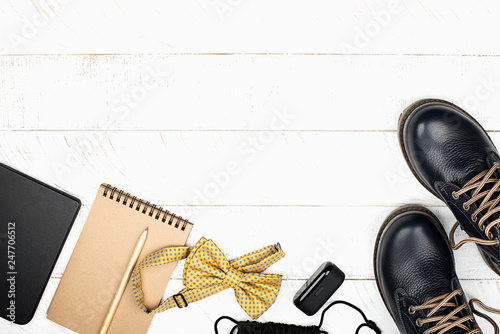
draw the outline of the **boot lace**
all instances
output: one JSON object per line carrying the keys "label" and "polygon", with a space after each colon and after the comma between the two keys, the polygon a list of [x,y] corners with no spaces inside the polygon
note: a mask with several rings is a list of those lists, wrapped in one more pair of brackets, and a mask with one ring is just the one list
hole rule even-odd
{"label": "boot lace", "polygon": [[[477,328],[471,328],[465,324],[469,321],[476,322],[472,313],[462,317],[457,316],[461,311],[467,308],[466,302],[458,306],[452,299],[458,295],[462,295],[462,291],[458,289],[452,292],[436,297],[421,305],[417,306],[410,306],[409,311],[412,314],[418,311],[425,310],[430,310],[425,318],[416,320],[417,327],[420,327],[426,324],[436,323],[426,330],[423,334],[443,334],[453,329],[459,328],[464,330],[466,334],[475,334],[482,333],[481,329]],[[470,299],[469,304],[470,308],[473,313],[487,320],[493,326],[495,334],[499,334],[499,328],[492,318],[485,314],[477,311],[474,304],[477,304],[486,311],[500,315],[500,310],[495,309],[487,306],[477,299]],[[444,315],[443,314],[437,315],[443,308],[453,308],[448,314]]]}
{"label": "boot lace", "polygon": [[[500,168],[500,164],[495,163],[491,168],[480,173],[465,184],[461,190],[453,192],[453,196],[456,200],[462,195],[472,190],[474,190],[470,199],[462,205],[467,212],[472,205],[482,199],[481,203],[471,216],[473,222],[477,222],[478,216],[480,213],[487,209],[478,223],[478,226],[484,233],[488,240],[472,237],[465,238],[455,245],[454,235],[459,223],[457,222],[454,224],[450,232],[450,241],[451,247],[455,250],[469,242],[486,246],[499,246],[498,237],[493,241],[493,235],[490,230],[495,227],[500,227],[500,216],[487,224],[487,220],[495,214],[500,212],[500,194],[494,198],[496,193],[500,192],[500,180],[494,177],[495,171]],[[491,188],[483,190],[486,185],[492,185]]]}

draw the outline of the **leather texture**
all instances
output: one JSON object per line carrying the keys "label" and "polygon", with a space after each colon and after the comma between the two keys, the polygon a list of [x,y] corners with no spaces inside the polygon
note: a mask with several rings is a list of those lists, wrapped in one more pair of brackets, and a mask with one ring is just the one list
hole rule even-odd
{"label": "leather texture", "polygon": [[[418,306],[434,298],[461,288],[460,284],[456,275],[453,255],[444,231],[436,217],[414,208],[403,209],[391,215],[381,229],[377,243],[375,258],[375,266],[377,283],[385,303],[396,323],[401,333],[421,333],[430,328],[430,323],[418,328],[416,320],[425,318],[428,310],[417,311],[414,315],[409,312],[409,306]],[[467,302],[465,295],[457,295],[455,302],[459,305]],[[460,317],[470,314],[470,309],[468,308],[459,313]],[[455,329],[446,333],[465,333],[460,329]],[[471,328],[477,328],[476,324],[469,321],[467,325]],[[443,314],[448,314],[452,309],[442,309]]]}
{"label": "leather texture", "polygon": [[[483,239],[487,239],[486,235],[481,231],[476,222],[472,221],[471,216],[481,202],[476,203],[467,210],[462,205],[469,200],[472,192],[463,195],[456,199],[452,196],[453,191],[458,191],[472,178],[481,172],[490,168],[496,162],[500,162],[500,158],[494,145],[486,132],[477,121],[460,108],[446,101],[434,100],[424,100],[424,103],[417,103],[410,111],[403,114],[403,119],[400,129],[400,140],[406,159],[419,181],[447,204],[454,214],[463,230],[470,236]],[[500,246],[479,246],[489,260],[489,264],[495,272],[500,273]],[[492,231],[494,238],[498,237],[499,232],[496,226]],[[499,215],[494,215],[489,220],[496,219]],[[498,170],[496,177],[500,177]]]}
{"label": "leather texture", "polygon": [[497,152],[495,147],[486,133],[471,116],[460,111],[459,107],[454,108],[450,105],[434,102],[430,102],[415,109],[407,119],[405,123],[405,136],[407,151],[413,165],[426,183],[439,192],[437,182],[453,183],[461,187],[469,180],[477,174],[490,167],[486,162],[487,157],[493,152]]}

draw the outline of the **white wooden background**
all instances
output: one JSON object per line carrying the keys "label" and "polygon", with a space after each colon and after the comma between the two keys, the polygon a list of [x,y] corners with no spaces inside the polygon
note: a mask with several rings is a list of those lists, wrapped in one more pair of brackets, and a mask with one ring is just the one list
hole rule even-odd
{"label": "white wooden background", "polygon": [[[209,0],[201,1],[64,0],[0,1],[0,161],[81,197],[84,205],[33,321],[24,327],[0,321],[0,333],[71,333],[46,319],[46,311],[88,213],[98,186],[102,181],[116,185],[192,219],[195,225],[187,244],[193,245],[201,236],[212,237],[230,258],[279,241],[288,256],[268,270],[286,276],[276,304],[259,320],[314,325],[320,316],[306,317],[291,304],[294,293],[323,261],[331,260],[346,272],[347,280],[334,297],[356,303],[389,334],[397,331],[377,292],[372,266],[373,243],[379,226],[389,212],[402,204],[417,203],[431,207],[449,230],[454,221],[450,212],[412,177],[401,155],[396,138],[397,117],[404,107],[419,98],[432,97],[445,98],[469,110],[490,132],[494,140],[500,144],[500,29],[500,6],[496,0],[468,1],[317,1]],[[148,333],[211,333],[214,321],[222,314],[247,319],[229,291],[180,309],[156,315]],[[486,267],[476,249],[468,245],[456,252],[457,270],[467,294],[499,308],[500,280]],[[331,310],[325,328],[331,333],[353,333],[361,318],[343,307]],[[229,162],[240,166],[227,183],[214,189],[211,175],[224,171]],[[167,289],[168,295],[181,288],[179,265]],[[214,194],[202,200],[198,194],[210,186]],[[277,113],[292,116],[275,119]]]}

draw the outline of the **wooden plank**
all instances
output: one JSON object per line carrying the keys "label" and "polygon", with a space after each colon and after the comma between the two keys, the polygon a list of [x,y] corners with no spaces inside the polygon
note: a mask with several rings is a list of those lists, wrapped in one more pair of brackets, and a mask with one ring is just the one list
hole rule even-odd
{"label": "wooden plank", "polygon": [[[500,98],[499,90],[500,80],[500,57],[480,57],[353,56],[348,58],[341,56],[201,56],[134,55],[130,56],[86,56],[0,57],[0,72],[2,79],[0,94],[0,129],[9,130],[259,130],[266,129],[340,131],[395,130],[398,116],[407,105],[421,98],[437,97],[451,100],[469,111],[489,130],[500,130],[500,118],[496,117]],[[277,112],[293,115],[285,124],[273,125],[272,120]]]}
{"label": "wooden plank", "polygon": [[[230,291],[225,291],[211,297],[189,305],[189,309],[173,309],[155,316],[148,333],[191,333],[213,333],[214,322],[221,316],[228,315],[240,320],[249,320],[236,301],[234,297]],[[349,280],[344,283],[331,300],[341,299],[349,301],[357,305],[366,312],[368,318],[374,320],[384,333],[396,333],[397,329],[385,307],[379,294],[374,281],[353,281]],[[319,314],[312,317],[306,316],[293,305],[292,301],[293,295],[306,280],[288,280],[283,282],[281,290],[276,303],[258,320],[287,323],[291,323],[307,326],[317,325],[319,321]],[[0,325],[12,334],[25,334],[29,333],[46,334],[63,334],[72,332],[46,319],[46,311],[59,280],[52,279],[43,297],[42,301],[33,321],[25,326],[14,326],[0,318]],[[326,316],[324,329],[332,333],[353,333],[361,320],[360,316],[354,311],[342,306],[330,310]],[[498,300],[499,286],[497,281],[473,281],[463,280],[462,285],[469,298],[478,298],[489,305],[498,307]],[[174,294],[182,288],[181,280],[170,280],[165,296]],[[222,333],[228,333],[231,327],[224,322],[220,328]],[[482,319],[477,319],[483,329],[490,328]],[[491,315],[498,323],[500,316]]]}
{"label": "wooden plank", "polygon": [[[419,202],[426,205],[441,205],[440,201],[425,190],[415,179],[404,162],[395,133],[375,132],[263,132],[130,132],[126,131],[96,132],[20,132],[2,131],[0,135],[0,160],[12,166],[78,195],[86,205],[92,203],[98,185],[102,182],[113,184],[159,203],[171,205],[217,205],[342,206],[361,205],[365,206],[396,205],[409,202]],[[500,143],[500,133],[492,133],[493,140]]]}
{"label": "wooden plank", "polygon": [[[376,235],[384,219],[395,207],[365,207],[361,206],[345,207],[166,207],[183,215],[192,209],[198,211],[194,227],[187,244],[193,247],[201,237],[211,238],[223,251],[229,260],[265,246],[279,242],[287,256],[274,265],[271,271],[281,273],[288,279],[307,279],[324,261],[332,261],[346,273],[348,279],[374,279],[373,266],[373,252]],[[497,275],[487,267],[476,248],[472,246],[466,246],[455,252],[458,275],[464,279],[499,279]],[[86,206],[82,210],[66,244],[52,276],[61,277],[86,219],[90,207]],[[431,208],[441,220],[448,232],[455,221],[450,211],[442,206]],[[172,277],[180,279],[182,275],[183,261],[176,269]],[[457,233],[462,238],[466,235]]]}
{"label": "wooden plank", "polygon": [[[0,6],[0,22],[3,33],[0,42],[0,51],[4,53],[32,54],[89,53],[200,53],[300,53],[423,54],[500,54],[498,22],[499,9],[495,0],[486,0],[473,5],[468,1],[440,2],[422,0],[417,2],[392,0],[334,2],[322,0],[306,6],[302,2],[281,0],[271,3],[262,0],[250,1],[231,1],[227,0],[198,2],[192,1],[152,1],[140,4],[131,0],[109,1],[71,2],[64,0],[57,0],[50,2],[31,2],[27,1],[5,2]],[[486,32],[489,38],[479,38]]]}

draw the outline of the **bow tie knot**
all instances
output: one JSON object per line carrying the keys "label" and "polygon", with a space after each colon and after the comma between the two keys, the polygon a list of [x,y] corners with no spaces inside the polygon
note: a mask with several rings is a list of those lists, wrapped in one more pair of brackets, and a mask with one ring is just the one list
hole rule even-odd
{"label": "bow tie knot", "polygon": [[234,269],[234,268],[230,267],[226,273],[226,275],[221,284],[229,288],[235,289],[239,287],[244,274],[238,270]]}
{"label": "bow tie knot", "polygon": [[[261,273],[285,255],[279,246],[268,246],[230,261],[224,255],[212,240],[201,238],[194,247],[172,247],[162,249],[147,256],[132,273],[132,286],[137,304],[145,313],[158,313],[174,307],[185,307],[194,302],[229,288],[233,290],[237,301],[251,318],[256,319],[273,304],[278,294],[281,285],[282,275]],[[186,258],[183,274],[183,281],[185,288],[176,295],[168,298],[154,310],[149,310],[145,307],[140,272],[144,268],[178,261]]]}

